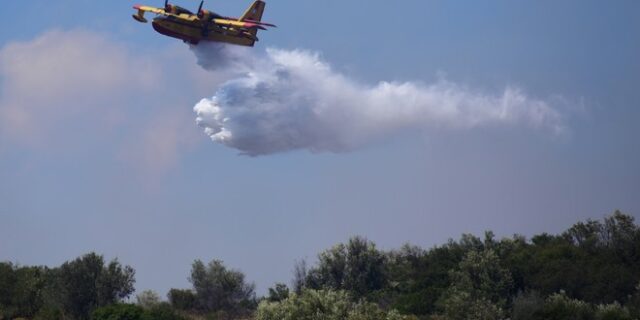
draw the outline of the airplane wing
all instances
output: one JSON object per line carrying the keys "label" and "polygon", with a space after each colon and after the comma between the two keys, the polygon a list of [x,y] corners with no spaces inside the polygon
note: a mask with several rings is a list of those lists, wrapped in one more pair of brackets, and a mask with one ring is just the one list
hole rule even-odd
{"label": "airplane wing", "polygon": [[135,5],[133,8],[143,12],[151,12],[156,14],[169,15],[164,9],[148,6],[139,5]]}
{"label": "airplane wing", "polygon": [[[167,12],[163,9],[149,6],[136,5],[132,8],[138,10],[138,14],[133,16],[139,21],[144,20],[143,16],[145,12],[150,12],[158,15],[171,16],[176,17],[182,20],[190,21],[191,22],[200,21],[197,15],[184,13],[176,14]],[[247,28],[245,29],[256,28],[265,30],[262,23],[258,22],[247,22],[235,20],[220,18],[210,20],[214,23],[221,26],[236,28]]]}

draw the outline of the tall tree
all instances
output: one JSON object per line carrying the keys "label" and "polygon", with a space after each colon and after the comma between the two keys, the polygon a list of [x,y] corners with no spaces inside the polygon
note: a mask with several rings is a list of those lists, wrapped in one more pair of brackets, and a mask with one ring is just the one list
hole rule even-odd
{"label": "tall tree", "polygon": [[234,313],[242,313],[255,302],[254,284],[245,283],[245,276],[241,271],[227,269],[222,261],[218,260],[214,260],[206,265],[201,260],[196,260],[192,266],[190,281],[193,285],[196,297],[197,306],[201,311],[208,312],[224,311]]}
{"label": "tall tree", "polygon": [[93,253],[89,253],[70,262],[66,262],[56,270],[56,281],[55,285],[65,310],[76,319],[88,319],[91,313],[95,308],[119,302],[128,297],[134,291],[135,271],[129,266],[121,266],[117,260],[113,260],[106,266],[103,256]]}
{"label": "tall tree", "polygon": [[12,318],[19,317],[33,317],[44,304],[43,291],[46,285],[46,278],[48,269],[46,267],[26,266],[17,266],[10,263],[0,263],[0,317]]}
{"label": "tall tree", "polygon": [[458,320],[489,320],[502,318],[507,305],[507,300],[512,287],[512,280],[511,275],[507,269],[501,267],[499,258],[491,248],[480,251],[470,250],[459,266],[459,269],[451,271],[452,284],[445,295],[442,303],[444,311],[450,319]]}
{"label": "tall tree", "polygon": [[319,254],[318,259],[319,259],[318,266],[310,270],[308,276],[309,287],[334,289],[339,290],[346,290],[353,294],[355,298],[361,298],[368,294],[381,289],[385,286],[387,278],[386,269],[386,256],[381,252],[377,250],[374,243],[361,237],[354,237],[349,240],[347,244],[340,244]]}

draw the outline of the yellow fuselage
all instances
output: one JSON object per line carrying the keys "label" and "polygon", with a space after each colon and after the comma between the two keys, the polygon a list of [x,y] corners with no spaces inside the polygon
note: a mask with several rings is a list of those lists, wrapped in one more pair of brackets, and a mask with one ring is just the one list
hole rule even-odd
{"label": "yellow fuselage", "polygon": [[200,22],[185,21],[170,16],[168,17],[156,17],[152,23],[154,29],[159,33],[170,37],[177,38],[189,43],[196,44],[202,41],[209,41],[222,42],[245,46],[254,46],[255,40],[246,37],[242,31],[229,28],[221,27],[213,23],[205,28]]}

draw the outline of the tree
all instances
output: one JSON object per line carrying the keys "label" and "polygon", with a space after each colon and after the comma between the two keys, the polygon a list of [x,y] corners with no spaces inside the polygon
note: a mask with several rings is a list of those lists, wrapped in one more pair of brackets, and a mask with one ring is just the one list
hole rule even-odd
{"label": "tree", "polygon": [[276,283],[274,287],[269,289],[267,300],[271,302],[276,302],[284,300],[288,298],[290,294],[289,288],[288,288],[286,284],[280,283]]}
{"label": "tree", "polygon": [[318,256],[319,262],[317,267],[310,270],[308,277],[308,282],[312,288],[329,288],[337,290],[346,290],[352,293],[355,298],[360,298],[384,287],[386,283],[386,273],[385,264],[386,258],[384,254],[376,249],[375,244],[361,237],[354,237],[350,239],[346,245],[342,244],[337,245],[330,249],[323,252]]}
{"label": "tree", "polygon": [[4,317],[8,318],[25,317],[32,318],[44,304],[43,291],[46,285],[46,280],[48,269],[45,267],[16,266],[11,263],[0,263],[0,318]]}
{"label": "tree", "polygon": [[213,260],[207,266],[201,260],[196,260],[192,266],[190,281],[193,285],[196,299],[196,305],[199,310],[207,313],[212,312],[223,311],[231,313],[242,313],[252,306],[255,302],[254,284],[245,283],[245,276],[241,271],[227,269],[221,260]]}
{"label": "tree", "polygon": [[501,266],[499,258],[491,248],[480,251],[470,250],[460,263],[458,270],[452,270],[450,276],[452,283],[449,289],[444,295],[442,303],[445,314],[451,319],[470,320],[499,319],[503,317],[510,291],[512,287],[512,279],[509,271]]}
{"label": "tree", "polygon": [[[388,253],[388,259],[389,285],[387,289],[387,299],[391,300],[393,307],[406,314],[427,315],[436,312],[436,302],[450,286],[450,270],[457,268],[466,253],[467,247],[451,240],[447,244],[433,248],[427,251],[415,246],[405,245],[399,250]],[[466,237],[471,242],[477,242]]]}
{"label": "tree", "polygon": [[143,309],[148,310],[152,309],[156,307],[161,303],[159,295],[155,292],[151,290],[145,290],[136,296],[137,305],[143,308]]}
{"label": "tree", "polygon": [[616,301],[623,302],[634,292],[634,284],[640,281],[640,235],[640,228],[634,224],[634,218],[617,211],[600,222],[591,220],[576,223],[560,236],[541,235],[533,238],[533,245],[526,249],[528,256],[518,268],[518,281],[523,285],[519,289],[524,290],[528,288],[536,290],[545,295],[550,295],[563,290],[569,297],[595,304],[609,304]]}
{"label": "tree", "polygon": [[13,316],[9,310],[12,306],[12,298],[14,295],[14,289],[16,282],[16,277],[13,264],[8,262],[0,262],[0,318],[9,318]]}
{"label": "tree", "polygon": [[294,276],[292,283],[293,289],[295,293],[300,294],[304,288],[306,288],[307,275],[308,273],[306,259],[301,259],[303,260],[297,261],[294,265],[294,272],[293,270]]}
{"label": "tree", "polygon": [[174,308],[178,310],[192,310],[196,309],[196,296],[194,292],[190,290],[171,289],[168,294],[169,304]]}
{"label": "tree", "polygon": [[76,319],[88,319],[92,311],[97,308],[120,302],[134,292],[135,272],[130,266],[123,267],[117,260],[113,260],[106,266],[103,257],[92,252],[70,262],[66,262],[55,271],[55,287],[64,308]]}

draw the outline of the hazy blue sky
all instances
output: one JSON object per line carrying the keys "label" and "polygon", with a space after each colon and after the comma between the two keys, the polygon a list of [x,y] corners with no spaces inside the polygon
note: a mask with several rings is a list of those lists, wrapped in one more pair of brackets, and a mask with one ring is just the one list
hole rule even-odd
{"label": "hazy blue sky", "polygon": [[[413,128],[376,140],[362,148],[340,154],[297,151],[257,157],[239,156],[238,151],[212,142],[195,123],[192,108],[200,99],[213,96],[221,82],[217,74],[199,68],[188,46],[155,33],[149,25],[138,24],[131,18],[133,1],[45,0],[3,3],[0,33],[0,259],[22,263],[55,265],[93,250],[133,266],[137,272],[137,290],[154,289],[164,295],[170,287],[186,287],[191,261],[217,258],[246,273],[262,293],[276,281],[289,282],[294,261],[305,257],[313,261],[316,253],[353,235],[364,235],[386,250],[409,242],[430,248],[466,232],[478,234],[490,228],[499,236],[560,232],[582,218],[600,218],[616,209],[640,216],[640,12],[640,1],[405,1],[269,0],[264,18],[280,27],[260,34],[261,41],[253,50],[261,52],[266,48],[314,50],[336,70],[367,86],[383,81],[412,81],[429,84],[443,77],[472,91],[498,95],[507,87],[517,87],[533,99],[544,101],[560,113],[565,132],[560,135],[545,128],[511,124],[455,130]],[[238,15],[249,1],[208,1],[208,7],[224,15]],[[195,10],[197,1],[175,2]],[[148,5],[163,5],[157,0]]]}

